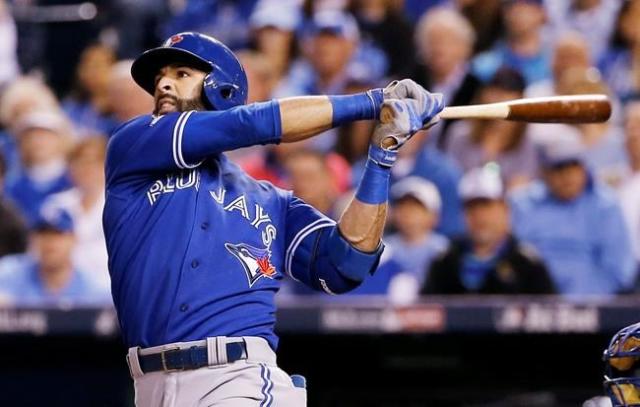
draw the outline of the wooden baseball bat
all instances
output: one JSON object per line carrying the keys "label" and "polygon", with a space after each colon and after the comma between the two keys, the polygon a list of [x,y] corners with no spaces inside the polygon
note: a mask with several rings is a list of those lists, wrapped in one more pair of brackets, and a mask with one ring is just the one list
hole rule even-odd
{"label": "wooden baseball bat", "polygon": [[439,115],[440,119],[502,119],[516,121],[543,123],[594,123],[607,121],[611,114],[611,103],[606,95],[590,94],[591,95],[558,96],[535,98],[526,98],[496,103],[445,107]]}

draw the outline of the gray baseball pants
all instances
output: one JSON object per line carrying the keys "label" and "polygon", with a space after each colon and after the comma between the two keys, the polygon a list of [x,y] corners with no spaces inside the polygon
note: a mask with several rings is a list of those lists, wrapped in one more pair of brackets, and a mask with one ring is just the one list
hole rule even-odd
{"label": "gray baseball pants", "polygon": [[[306,389],[294,386],[290,376],[277,366],[275,354],[264,339],[256,337],[230,338],[217,337],[201,341],[174,343],[146,349],[130,348],[127,357],[131,374],[134,380],[136,407],[306,407]],[[180,349],[207,345],[209,366],[197,369],[180,371],[157,371],[144,374],[141,370],[138,355],[146,355],[176,348]],[[245,340],[248,357],[228,364],[225,345],[226,341]]]}

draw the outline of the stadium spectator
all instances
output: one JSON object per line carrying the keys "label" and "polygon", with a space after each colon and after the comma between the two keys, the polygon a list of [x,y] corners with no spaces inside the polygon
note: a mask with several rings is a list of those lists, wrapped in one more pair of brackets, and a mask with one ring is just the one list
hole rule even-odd
{"label": "stadium spectator", "polygon": [[6,165],[2,155],[0,152],[0,258],[9,254],[15,254],[24,252],[27,247],[27,236],[28,232],[25,223],[14,206],[7,200],[3,196],[4,175],[6,171]]}
{"label": "stadium spectator", "polygon": [[[585,148],[585,162],[596,179],[616,188],[628,173],[628,162],[624,144],[624,135],[622,129],[614,124],[613,119],[602,123],[578,124],[574,126],[578,131],[579,137]],[[607,95],[611,93],[595,68],[577,68],[568,69],[559,81],[558,88],[562,94],[572,95],[589,94],[602,94]],[[614,111],[616,105],[613,100]]]}
{"label": "stadium spectator", "polygon": [[327,158],[321,153],[312,150],[300,149],[286,155],[284,159],[284,167],[289,184],[295,195],[317,209],[324,214],[336,220],[337,220],[341,213],[336,211],[336,202],[339,196],[339,188],[333,177],[327,162]]}
{"label": "stadium spectator", "polygon": [[63,108],[73,123],[78,134],[82,136],[92,136],[97,134],[108,135],[114,128],[115,124],[109,117],[109,99],[110,75],[111,69],[116,60],[115,52],[111,48],[98,44],[87,47],[82,53],[76,68],[76,75],[74,87],[69,95],[63,102]]}
{"label": "stadium spectator", "polygon": [[636,278],[633,254],[628,232],[617,198],[609,188],[594,181],[586,168],[584,146],[577,140],[568,139],[545,148],[542,155],[543,182],[537,182],[520,191],[516,191],[512,197],[512,214],[516,235],[525,242],[532,244],[539,252],[547,265],[559,292],[568,295],[582,295],[593,294],[608,295],[627,292]]}
{"label": "stadium spectator", "polygon": [[505,40],[497,42],[492,49],[477,56],[473,62],[473,72],[483,81],[488,81],[500,67],[505,66],[512,68],[520,72],[528,84],[551,77],[549,45],[543,34],[543,29],[546,18],[542,0],[503,0],[502,5],[502,13],[505,24]]}
{"label": "stadium spectator", "polygon": [[133,61],[127,60],[123,60],[114,64],[110,70],[108,82],[109,83],[107,95],[107,109],[111,114],[111,118],[114,122],[114,125],[120,125],[130,120],[135,117],[148,113],[153,110],[153,98],[134,82],[130,73],[131,66]]}
{"label": "stadium spectator", "polygon": [[526,97],[543,97],[557,95],[561,93],[557,88],[559,80],[568,69],[575,68],[581,68],[586,69],[593,66],[590,49],[590,45],[580,33],[570,31],[562,34],[558,37],[554,45],[551,61],[551,70],[552,74],[551,78],[536,82],[526,88],[525,93]]}
{"label": "stadium spectator", "polygon": [[612,40],[610,50],[601,58],[599,66],[609,86],[619,99],[623,100],[640,91],[640,66],[637,62],[640,58],[640,16],[640,0],[626,0],[622,6],[616,24],[616,30]]}
{"label": "stadium spectator", "polygon": [[[415,176],[410,176],[399,181],[390,189],[391,209],[391,222],[397,232],[384,237],[385,243],[392,259],[399,266],[400,272],[391,277],[388,294],[393,303],[412,303],[417,297],[426,277],[426,271],[435,257],[442,253],[447,248],[448,239],[434,231],[441,208],[440,196],[435,186],[430,182]],[[383,274],[384,269],[378,271]]]}
{"label": "stadium spectator", "polygon": [[17,48],[17,32],[16,25],[9,7],[5,0],[0,0],[0,38],[4,39],[0,43],[0,85],[4,85],[15,79],[19,73],[19,69],[18,60],[16,52]]}
{"label": "stadium spectator", "polygon": [[111,303],[109,297],[95,287],[73,264],[71,255],[75,241],[72,218],[65,212],[57,212],[40,218],[36,221],[32,235],[32,240],[34,251],[32,255],[20,255],[4,257],[0,262],[0,296],[12,303],[18,305],[41,306],[53,306],[98,304],[102,305]]}
{"label": "stadium spectator", "polygon": [[104,204],[104,163],[106,151],[106,141],[102,138],[93,137],[82,140],[76,144],[68,155],[69,174],[73,185],[71,189],[51,195],[43,204],[42,213],[63,211],[71,216],[74,226],[76,242],[73,249],[73,264],[85,273],[88,279],[104,290],[106,294],[110,294],[110,282],[107,262],[108,260],[102,225],[102,211]]}
{"label": "stadium spectator", "polygon": [[398,44],[411,44],[413,32],[412,27],[398,8],[393,0],[351,0],[348,9],[355,17],[360,27],[363,39],[362,43],[365,47],[381,49],[384,54],[388,68],[386,74],[393,77],[405,77],[413,59],[414,52],[411,47],[398,46]]}
{"label": "stadium spectator", "polygon": [[[162,25],[160,29],[163,38],[167,38],[176,33],[187,31],[196,31],[216,38],[232,49],[245,48],[249,42],[249,19],[258,0],[186,0],[182,1],[170,2],[170,9],[171,15]],[[290,0],[279,0],[283,3]]]}
{"label": "stadium spectator", "polygon": [[[302,19],[300,7],[296,4],[291,2],[280,2],[272,0],[260,0],[257,5],[249,20],[254,47],[263,57],[273,76],[270,83],[272,87],[278,84],[287,74],[294,55],[296,29],[300,26]],[[250,93],[252,88],[250,83]]]}
{"label": "stadium spectator", "polygon": [[[526,123],[497,120],[473,120],[457,122],[450,132],[450,141],[447,151],[460,165],[465,172],[475,168],[480,167],[489,162],[495,162],[499,165],[504,184],[509,189],[526,184],[536,177],[538,173],[537,150],[527,136],[527,127]],[[518,72],[508,68],[499,69],[490,81],[479,90],[477,98],[477,103],[494,103],[523,97],[523,93],[525,85],[524,80]]]}
{"label": "stadium spectator", "polygon": [[475,49],[474,53],[482,52],[490,48],[501,35],[503,31],[503,27],[500,9],[502,0],[455,0],[455,4],[458,10],[467,18],[474,28],[476,35]]}
{"label": "stadium spectator", "polygon": [[554,38],[561,38],[566,31],[575,31],[585,38],[590,47],[593,58],[591,62],[596,63],[602,56],[606,50],[614,29],[616,17],[623,1],[617,0],[567,0],[563,1],[551,0],[545,0],[545,5],[548,17],[548,24]]}
{"label": "stadium spectator", "polygon": [[3,91],[0,100],[0,121],[5,129],[0,134],[0,151],[4,156],[7,163],[6,181],[10,182],[17,176],[21,167],[19,154],[17,144],[13,133],[17,123],[27,114],[34,111],[58,111],[61,109],[56,97],[48,86],[40,80],[27,76],[23,76],[10,83]]}
{"label": "stadium spectator", "polygon": [[271,95],[278,81],[278,76],[273,65],[270,62],[269,58],[260,52],[250,51],[240,51],[236,53],[245,70],[249,86],[247,101],[249,103],[267,101],[271,98]]}
{"label": "stadium spectator", "polygon": [[47,197],[70,187],[71,183],[68,175],[65,157],[69,144],[70,139],[69,135],[70,127],[65,117],[59,113],[47,112],[34,112],[26,115],[16,124],[15,133],[20,153],[22,164],[22,169],[16,177],[8,181],[5,187],[7,196],[16,204],[30,227],[34,225],[44,201]]}
{"label": "stadium spectator", "polygon": [[491,165],[469,171],[463,178],[460,184],[460,194],[464,204],[464,211],[468,234],[451,242],[449,249],[432,262],[425,284],[422,289],[422,294],[548,294],[553,293],[555,289],[545,266],[532,249],[525,246],[511,234],[509,207],[504,196],[501,178],[495,166]]}
{"label": "stadium spectator", "polygon": [[404,146],[399,155],[398,161],[394,166],[392,172],[392,180],[408,175],[413,175],[421,177],[433,183],[437,188],[442,201],[442,206],[436,231],[448,237],[456,236],[464,232],[464,223],[462,211],[462,204],[458,192],[458,185],[463,173],[459,165],[447,155],[427,142],[421,141],[421,137],[428,136],[429,131],[424,131],[416,134],[412,142]]}
{"label": "stadium spectator", "polygon": [[625,119],[626,147],[628,154],[631,171],[631,175],[624,181],[619,190],[620,201],[631,236],[636,259],[636,264],[640,266],[640,98],[629,101],[625,108]]}
{"label": "stadium spectator", "polygon": [[[453,9],[445,8],[434,8],[427,12],[420,20],[416,29],[415,41],[420,61],[410,77],[430,91],[443,93],[446,105],[466,105],[470,103],[480,84],[479,80],[470,70],[469,61],[471,57],[475,40],[475,34],[471,25],[462,15]],[[448,143],[447,135],[453,120],[447,120],[432,129],[430,140],[442,148]]]}
{"label": "stadium spectator", "polygon": [[328,10],[315,13],[303,28],[301,37],[304,58],[296,61],[281,88],[277,90],[277,95],[288,96],[306,94],[322,94],[341,93],[350,80],[348,76],[348,66],[358,46],[360,35],[356,21],[350,14],[338,11]]}
{"label": "stadium spectator", "polygon": [[[281,83],[274,92],[274,97],[282,97],[302,95],[331,94],[342,94],[348,86],[354,82],[349,66],[358,47],[360,35],[356,21],[350,14],[340,11],[330,10],[316,12],[304,26],[302,40],[303,57],[294,62],[287,76]],[[313,148],[327,153],[336,143],[337,132],[335,129],[304,143]]]}

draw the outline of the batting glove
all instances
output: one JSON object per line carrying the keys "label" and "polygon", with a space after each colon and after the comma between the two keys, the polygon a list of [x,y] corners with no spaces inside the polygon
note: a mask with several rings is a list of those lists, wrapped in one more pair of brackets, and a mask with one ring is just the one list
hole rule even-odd
{"label": "batting glove", "polygon": [[444,107],[443,95],[439,93],[430,93],[411,79],[405,79],[404,80],[391,82],[388,86],[383,89],[383,100],[398,99],[406,99],[415,101],[415,109],[422,122],[422,127],[427,128],[431,127],[439,121],[437,115]]}
{"label": "batting glove", "polygon": [[380,121],[375,128],[369,153],[369,158],[378,164],[385,167],[390,167],[395,161],[397,150],[401,148],[415,133],[424,128],[422,116],[418,110],[420,107],[416,101],[411,99],[389,99],[383,103]]}

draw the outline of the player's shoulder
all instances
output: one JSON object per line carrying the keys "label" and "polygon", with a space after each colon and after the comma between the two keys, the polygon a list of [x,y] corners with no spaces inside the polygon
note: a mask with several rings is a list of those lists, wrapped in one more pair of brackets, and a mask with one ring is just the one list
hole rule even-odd
{"label": "player's shoulder", "polygon": [[112,135],[112,138],[125,136],[133,132],[138,132],[143,129],[155,127],[159,123],[164,120],[164,122],[171,121],[174,116],[177,117],[179,113],[169,113],[171,114],[157,116],[149,114],[136,117],[122,124],[115,129]]}

